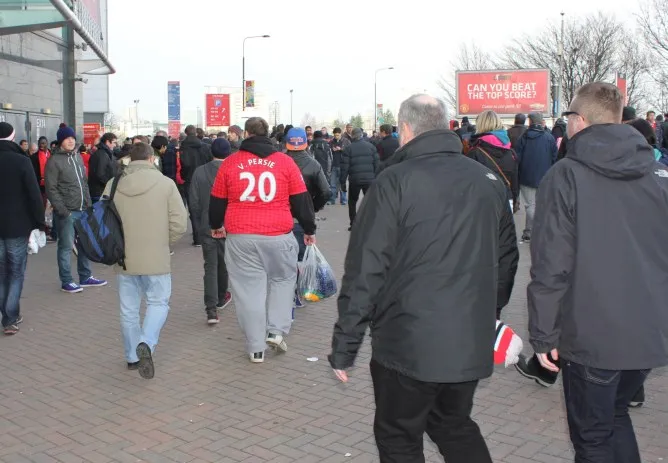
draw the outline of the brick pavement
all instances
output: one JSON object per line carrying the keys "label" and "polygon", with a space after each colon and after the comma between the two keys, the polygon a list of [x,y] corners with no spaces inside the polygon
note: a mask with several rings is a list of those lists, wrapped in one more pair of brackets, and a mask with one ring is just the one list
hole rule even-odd
{"label": "brick pavement", "polygon": [[[334,299],[300,309],[289,340],[290,351],[281,357],[270,355],[264,365],[249,364],[232,306],[222,315],[219,327],[207,327],[202,306],[202,262],[200,249],[191,248],[186,237],[175,247],[172,309],[156,355],[156,379],[147,382],[124,368],[115,283],[111,270],[98,266],[96,275],[111,279],[111,286],[73,295],[59,293],[54,244],[30,259],[22,306],[26,321],[17,337],[0,339],[4,369],[0,375],[0,463],[215,462],[351,462],[360,463],[377,461],[372,429],[373,399],[368,369],[369,347],[366,343],[348,386],[335,382],[326,361],[335,313]],[[496,462],[515,463],[533,462],[552,463],[573,461],[566,431],[560,386],[545,390],[520,377],[514,370],[499,369],[491,379],[482,382],[476,398],[475,414]],[[632,412],[645,462],[668,460],[668,390],[667,371],[654,372],[647,383],[647,403],[644,409]],[[319,243],[340,277],[347,239],[347,209],[335,205],[321,215],[329,220],[320,222]],[[527,247],[523,247],[515,294],[504,318],[525,337],[526,313],[525,289],[528,277]],[[427,462],[443,461],[427,439],[426,448]],[[316,355],[318,363],[305,360]]]}

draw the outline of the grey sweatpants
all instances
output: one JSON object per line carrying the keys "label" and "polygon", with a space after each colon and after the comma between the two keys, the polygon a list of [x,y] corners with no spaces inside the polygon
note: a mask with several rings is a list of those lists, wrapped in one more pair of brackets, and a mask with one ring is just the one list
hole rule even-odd
{"label": "grey sweatpants", "polygon": [[298,245],[293,233],[279,236],[270,236],[243,234],[228,234],[226,241],[225,260],[227,267],[231,289],[234,295],[237,317],[241,328],[247,339],[246,347],[248,353],[263,352],[266,348],[266,333],[288,335],[291,326],[293,301],[297,275],[297,263]]}
{"label": "grey sweatpants", "polygon": [[526,211],[526,223],[523,235],[527,237],[531,238],[532,226],[535,213],[536,201],[537,189],[528,186],[520,185],[520,194],[522,198]]}

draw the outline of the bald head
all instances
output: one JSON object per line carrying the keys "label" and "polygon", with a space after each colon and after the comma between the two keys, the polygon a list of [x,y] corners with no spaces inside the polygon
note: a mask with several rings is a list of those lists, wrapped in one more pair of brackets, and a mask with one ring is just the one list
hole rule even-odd
{"label": "bald head", "polygon": [[414,138],[426,132],[434,130],[444,130],[449,128],[447,117],[447,112],[444,102],[431,96],[423,94],[418,94],[410,97],[401,104],[398,116],[399,121],[400,141],[402,145],[407,143]]}

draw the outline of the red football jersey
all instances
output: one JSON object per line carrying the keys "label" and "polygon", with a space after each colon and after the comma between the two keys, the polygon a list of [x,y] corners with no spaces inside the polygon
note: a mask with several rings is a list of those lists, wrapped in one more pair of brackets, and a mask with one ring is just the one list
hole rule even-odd
{"label": "red football jersey", "polygon": [[272,236],[282,235],[292,231],[294,224],[289,200],[290,196],[306,192],[306,186],[299,168],[292,158],[285,154],[278,152],[263,158],[246,151],[239,151],[227,158],[219,170],[212,191],[212,196],[228,200],[224,223],[225,231],[234,234],[254,234]]}

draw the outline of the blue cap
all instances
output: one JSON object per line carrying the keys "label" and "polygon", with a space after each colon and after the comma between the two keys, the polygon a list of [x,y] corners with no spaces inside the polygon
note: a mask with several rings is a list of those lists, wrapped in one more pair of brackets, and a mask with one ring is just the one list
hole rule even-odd
{"label": "blue cap", "polygon": [[285,138],[286,148],[291,151],[302,151],[308,149],[308,143],[306,133],[304,129],[296,127],[289,130]]}

